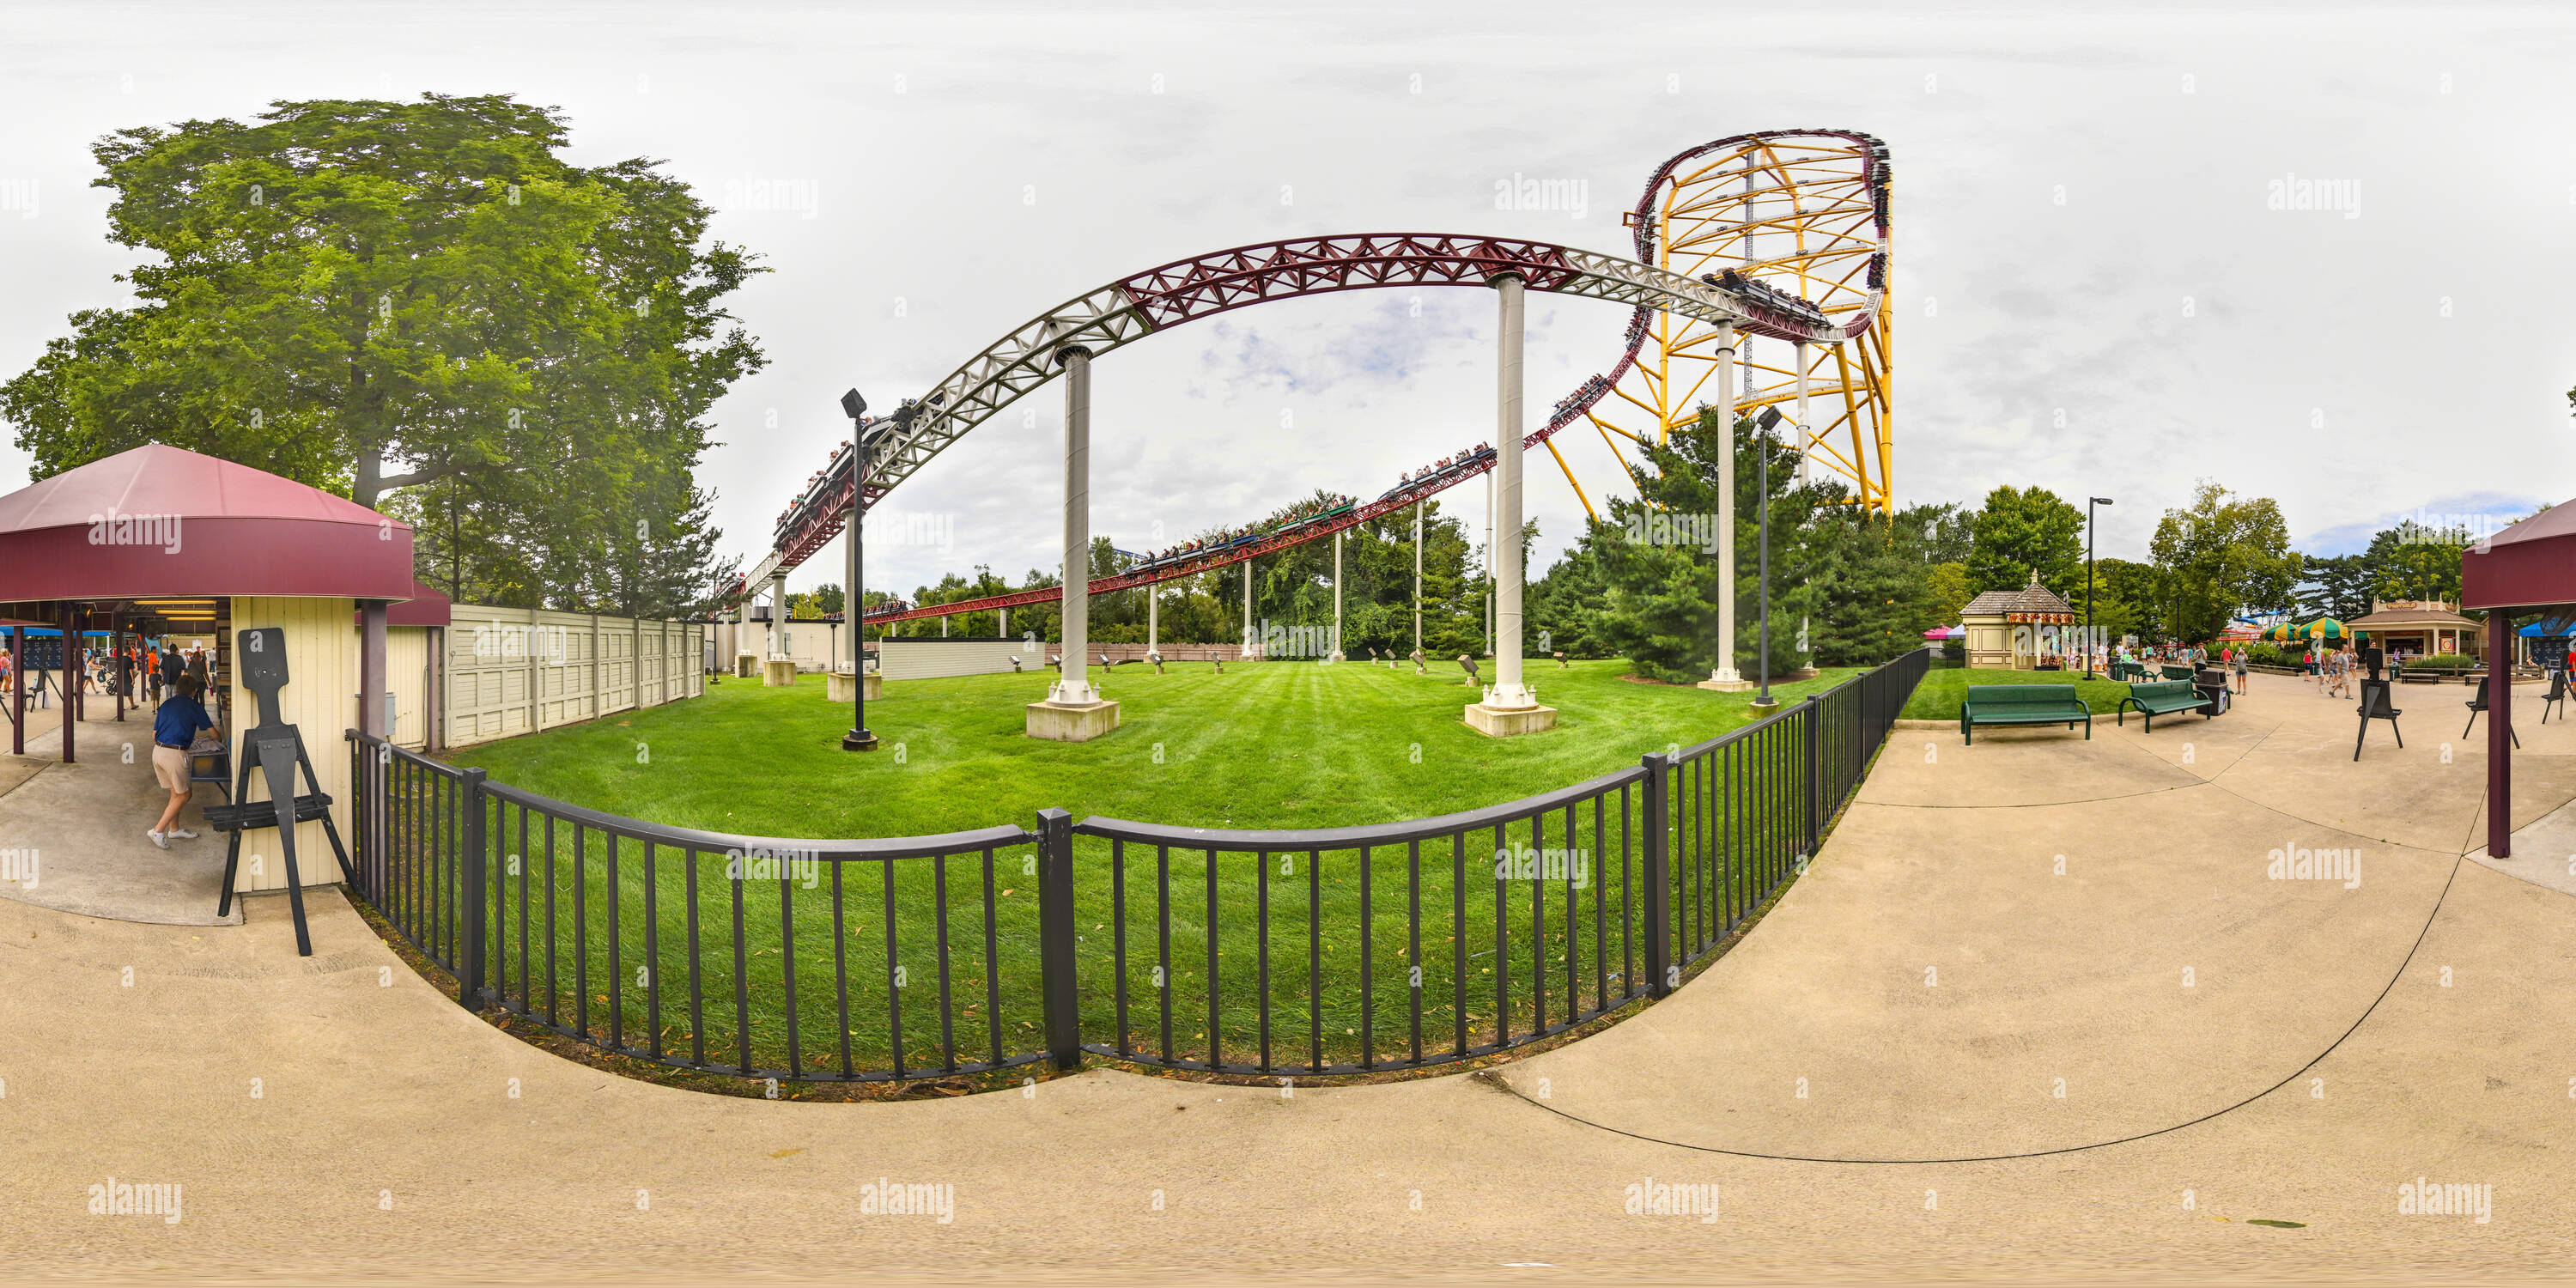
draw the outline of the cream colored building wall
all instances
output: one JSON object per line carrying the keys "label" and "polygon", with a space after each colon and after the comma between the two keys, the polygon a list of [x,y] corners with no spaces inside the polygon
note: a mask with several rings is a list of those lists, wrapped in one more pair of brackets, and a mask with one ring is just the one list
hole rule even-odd
{"label": "cream colored building wall", "polygon": [[[233,632],[273,627],[285,630],[289,679],[280,692],[280,719],[298,727],[320,791],[332,797],[330,812],[345,843],[351,834],[350,750],[343,733],[357,722],[358,655],[352,631],[355,602],[349,598],[235,597],[230,605]],[[236,890],[283,889],[287,884],[283,853],[275,829],[244,831]],[[339,882],[343,876],[322,823],[298,823],[295,836],[299,878],[307,886]],[[235,750],[234,775],[240,774],[245,732],[259,723],[258,696],[238,682],[239,658],[235,658],[230,686],[232,727],[224,730],[225,741]],[[247,800],[269,799],[264,776],[254,773]],[[299,777],[298,790],[311,790]]]}

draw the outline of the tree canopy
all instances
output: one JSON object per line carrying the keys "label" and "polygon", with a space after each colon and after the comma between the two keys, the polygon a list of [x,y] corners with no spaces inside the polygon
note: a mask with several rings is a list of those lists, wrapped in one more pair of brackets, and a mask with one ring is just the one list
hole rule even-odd
{"label": "tree canopy", "polygon": [[504,97],[425,95],[418,101],[279,101],[249,124],[223,119],[121,129],[93,146],[110,190],[109,239],[152,255],[125,275],[134,305],[78,311],[32,367],[0,387],[0,409],[41,478],[153,440],[252,464],[415,522],[422,577],[462,595],[513,603],[685,612],[719,575],[704,497],[688,481],[709,434],[701,417],[733,381],[764,364],[758,348],[720,303],[758,269],[751,254],[719,242],[701,246],[709,209],[649,159],[582,168],[562,158],[568,127],[559,113]]}
{"label": "tree canopy", "polygon": [[1965,560],[1970,581],[1977,592],[2022,589],[2036,570],[2040,583],[2063,598],[2078,592],[2083,578],[2085,513],[2045,488],[2000,485],[1989,494],[1982,509],[1973,518],[1973,540]]}

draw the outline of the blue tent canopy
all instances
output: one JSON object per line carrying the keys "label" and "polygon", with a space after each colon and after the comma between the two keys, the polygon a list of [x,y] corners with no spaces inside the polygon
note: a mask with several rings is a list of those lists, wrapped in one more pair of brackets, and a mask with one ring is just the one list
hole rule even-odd
{"label": "blue tent canopy", "polygon": [[2545,620],[2521,627],[2519,634],[2525,637],[2545,638],[2576,637],[2576,620],[2567,619]]}

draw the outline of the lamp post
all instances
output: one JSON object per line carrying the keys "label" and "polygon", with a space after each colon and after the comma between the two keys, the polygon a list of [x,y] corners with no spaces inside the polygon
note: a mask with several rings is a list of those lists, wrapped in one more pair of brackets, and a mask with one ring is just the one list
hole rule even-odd
{"label": "lamp post", "polygon": [[865,724],[864,602],[863,575],[864,463],[861,453],[864,449],[863,418],[867,404],[857,390],[851,388],[841,396],[840,405],[852,421],[851,462],[853,495],[847,526],[849,537],[849,583],[844,596],[846,618],[853,628],[853,726],[842,738],[843,750],[873,751],[879,742]]}
{"label": "lamp post", "polygon": [[2089,497],[2087,511],[2087,563],[2086,628],[2084,646],[2087,665],[2085,675],[2088,680],[2096,678],[2093,671],[2094,645],[2095,575],[2094,571],[2095,529],[2095,507],[2114,505],[2111,498]]}
{"label": "lamp post", "polygon": [[1770,634],[1768,580],[1768,521],[1769,500],[1768,449],[1773,429],[1783,418],[1775,407],[1765,408],[1758,420],[1756,472],[1758,481],[1757,506],[1758,547],[1757,584],[1759,630],[1757,661],[1759,692],[1751,707],[1758,712],[1768,712],[1779,706],[1769,689]]}

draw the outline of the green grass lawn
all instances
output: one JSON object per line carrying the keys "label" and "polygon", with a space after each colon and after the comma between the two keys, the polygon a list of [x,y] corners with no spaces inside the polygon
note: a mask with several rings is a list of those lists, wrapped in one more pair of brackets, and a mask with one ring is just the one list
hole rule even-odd
{"label": "green grass lawn", "polygon": [[[1255,663],[1213,674],[1205,663],[1118,667],[1099,682],[1121,706],[1121,728],[1088,744],[1051,743],[1026,737],[1024,705],[1044,696],[1047,676],[995,675],[890,682],[868,719],[884,748],[872,754],[839,750],[850,712],[825,700],[822,676],[803,676],[792,689],[730,679],[694,700],[461,750],[452,761],[485,768],[495,780],[593,809],[656,822],[760,837],[850,838],[921,835],[1009,823],[1031,827],[1040,808],[1181,827],[1306,828],[1396,822],[1507,802],[1636,764],[1643,754],[1710,738],[1750,721],[1752,695],[1631,682],[1623,661],[1533,664],[1528,677],[1560,718],[1556,730],[1512,739],[1489,739],[1462,723],[1461,708],[1479,696],[1451,666],[1424,676],[1367,664]],[[1856,672],[1840,667],[1810,681],[1774,686],[1784,703],[1833,686]]]}
{"label": "green grass lawn", "polygon": [[[1460,721],[1476,692],[1453,677],[1352,663],[1118,668],[1103,685],[1122,706],[1122,728],[1084,745],[1027,739],[1023,708],[1047,683],[1037,674],[891,682],[869,714],[881,751],[841,752],[848,710],[825,701],[819,676],[784,689],[731,680],[690,701],[463,750],[453,757],[515,787],[610,814],[749,837],[856,838],[1034,826],[1039,808],[1177,826],[1295,829],[1394,823],[1513,801],[1636,765],[1642,754],[1697,742],[1751,722],[1750,696],[1630,682],[1620,662],[1534,667],[1540,698],[1561,713],[1552,732],[1489,740]],[[1210,852],[1075,838],[1077,971],[1085,1037],[1189,1061],[1335,1065],[1515,1037],[1632,990],[1643,954],[1642,790],[1635,788],[1507,828],[1364,848]],[[819,862],[809,878],[738,869],[738,856],[623,840],[503,804],[492,813],[492,983],[556,1024],[629,1049],[704,1063],[825,1074],[865,1070],[1011,1059],[1042,1049],[1035,849],[1021,840],[890,862]],[[1675,780],[1675,897],[1694,909],[1744,908],[1786,870],[1796,787],[1784,773],[1711,763]],[[1495,851],[1525,845],[1578,851],[1581,869],[1499,878]],[[1727,765],[1794,765],[1799,723],[1764,732],[1769,757],[1743,755]],[[1850,677],[1844,670],[1773,690],[1788,703]],[[1677,913],[1685,946],[1709,932]]]}
{"label": "green grass lawn", "polygon": [[2078,695],[2096,715],[2110,715],[2129,691],[2129,684],[2105,679],[2082,680],[2082,672],[2051,672],[1969,668],[1936,665],[1925,676],[1902,712],[1902,718],[1957,721],[1967,686],[1976,685],[2035,684],[2074,684]]}

